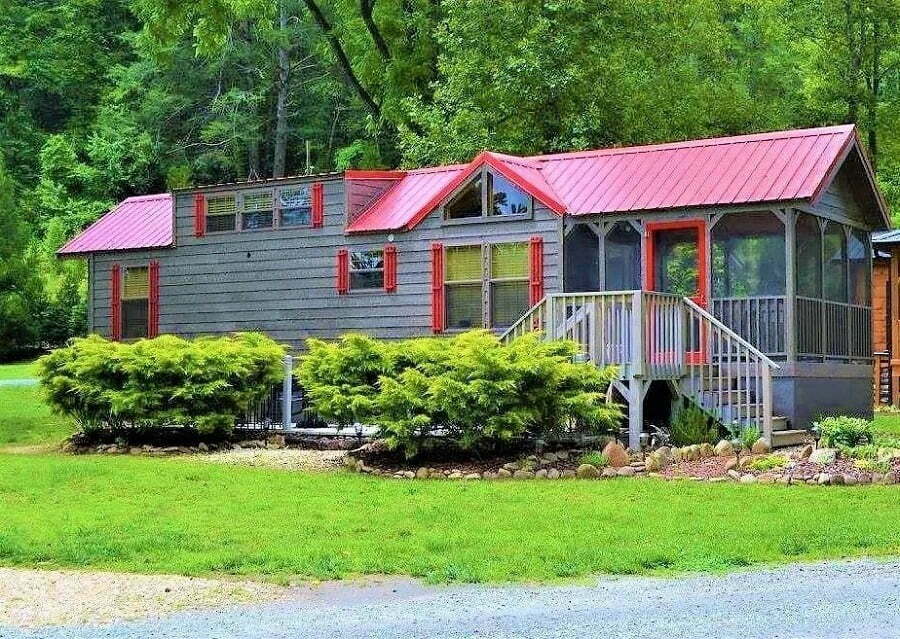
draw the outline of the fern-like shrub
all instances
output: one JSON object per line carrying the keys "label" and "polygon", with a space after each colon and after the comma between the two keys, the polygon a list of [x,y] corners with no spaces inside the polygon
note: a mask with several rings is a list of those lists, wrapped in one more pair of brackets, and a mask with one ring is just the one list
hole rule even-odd
{"label": "fern-like shrub", "polygon": [[705,443],[712,443],[718,440],[719,429],[716,423],[701,409],[692,403],[680,406],[671,422],[671,443],[676,446],[684,446]]}
{"label": "fern-like shrub", "polygon": [[440,437],[468,450],[521,437],[555,436],[573,428],[596,431],[611,427],[622,417],[618,408],[605,403],[606,390],[615,375],[615,368],[600,369],[590,364],[572,362],[578,347],[571,341],[540,341],[536,335],[525,335],[506,345],[488,331],[472,331],[452,337],[383,341],[360,335],[348,335],[334,342],[311,339],[297,375],[315,411],[327,420],[343,425],[362,423],[376,425],[387,445],[412,457]]}
{"label": "fern-like shrub", "polygon": [[47,401],[56,412],[73,417],[85,431],[101,428],[148,428],[176,425],[195,428],[204,433],[230,432],[239,416],[268,393],[283,377],[282,358],[286,349],[264,335],[257,333],[240,333],[233,336],[187,340],[169,335],[127,343],[110,341],[95,335],[74,340],[67,346],[54,351],[39,360],[39,375]]}

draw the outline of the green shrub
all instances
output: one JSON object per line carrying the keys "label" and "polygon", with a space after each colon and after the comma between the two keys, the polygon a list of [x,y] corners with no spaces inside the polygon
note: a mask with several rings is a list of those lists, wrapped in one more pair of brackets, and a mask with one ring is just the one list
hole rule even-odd
{"label": "green shrub", "polygon": [[571,361],[578,348],[570,341],[543,342],[536,335],[525,335],[504,346],[496,336],[485,331],[472,331],[454,337],[383,341],[360,335],[348,335],[335,342],[307,340],[308,349],[297,374],[316,413],[343,426],[357,422],[376,425],[389,447],[402,449],[407,456],[413,456],[440,436],[466,449],[508,441],[517,437],[558,435],[576,425],[583,429],[597,431],[615,424],[621,416],[619,409],[605,404],[605,392],[616,371]]}
{"label": "green shrub", "polygon": [[829,447],[853,447],[873,443],[872,423],[866,419],[843,416],[821,418],[815,425],[820,429],[822,443]]}
{"label": "green shrub", "polygon": [[717,426],[704,411],[694,404],[687,404],[679,408],[672,421],[671,428],[671,443],[676,446],[684,446],[705,443],[713,443],[719,438],[719,430]]}
{"label": "green shrub", "polygon": [[764,472],[776,469],[782,468],[788,464],[788,459],[781,455],[769,455],[767,456],[759,457],[754,459],[748,463],[749,468],[755,471]]}
{"label": "green shrub", "polygon": [[606,468],[609,464],[609,460],[607,456],[598,451],[590,451],[583,454],[579,459],[579,464],[589,464],[599,468]]}
{"label": "green shrub", "polygon": [[885,473],[891,470],[891,465],[886,461],[878,461],[871,459],[857,459],[854,463],[859,470],[870,472],[876,472]]}
{"label": "green shrub", "polygon": [[283,377],[282,359],[285,349],[264,335],[255,333],[242,333],[226,337],[186,340],[169,335],[130,343],[111,342],[96,335],[78,339],[40,359],[38,368],[42,386],[50,406],[57,412],[73,417],[84,431],[104,427],[154,427],[176,425],[196,428],[202,432],[227,432],[247,409],[266,395]]}

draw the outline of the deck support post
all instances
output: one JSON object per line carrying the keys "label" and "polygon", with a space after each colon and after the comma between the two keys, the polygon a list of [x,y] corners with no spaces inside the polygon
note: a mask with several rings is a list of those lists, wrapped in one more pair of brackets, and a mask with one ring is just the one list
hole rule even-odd
{"label": "deck support post", "polygon": [[629,377],[627,387],[621,382],[616,382],[616,387],[626,400],[628,404],[628,448],[637,451],[640,447],[640,436],[643,431],[643,403],[650,385],[650,380],[634,377]]}
{"label": "deck support post", "polygon": [[283,360],[284,364],[284,375],[282,387],[282,426],[285,431],[293,429],[292,414],[292,393],[293,371],[293,359],[291,355],[285,355]]}

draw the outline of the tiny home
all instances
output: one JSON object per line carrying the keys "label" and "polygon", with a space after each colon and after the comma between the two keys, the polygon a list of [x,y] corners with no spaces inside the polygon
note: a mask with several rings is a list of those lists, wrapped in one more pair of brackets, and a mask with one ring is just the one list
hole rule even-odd
{"label": "tiny home", "polygon": [[875,403],[884,406],[900,406],[900,231],[893,230],[874,233],[872,238],[873,248],[873,286],[872,290],[873,304],[873,347],[874,353],[873,382],[875,393]]}
{"label": "tiny home", "polygon": [[887,214],[866,154],[852,125],[527,157],[485,152],[465,164],[397,171],[358,171],[181,189],[165,194],[128,198],[60,250],[61,257],[86,257],[90,279],[89,322],[91,330],[120,340],[169,333],[187,336],[259,329],[298,348],[307,337],[331,338],[352,330],[388,338],[455,332],[483,326],[509,337],[533,330],[578,341],[584,360],[620,367],[615,392],[628,406],[630,445],[637,445],[646,423],[674,401],[691,400],[725,423],[756,424],[773,444],[788,444],[801,437],[812,420],[822,413],[871,413],[871,231],[887,228]]}

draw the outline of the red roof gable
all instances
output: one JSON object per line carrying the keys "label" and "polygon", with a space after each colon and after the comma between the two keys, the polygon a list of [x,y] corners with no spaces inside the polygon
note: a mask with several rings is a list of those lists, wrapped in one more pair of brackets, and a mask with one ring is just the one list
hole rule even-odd
{"label": "red roof gable", "polygon": [[[839,126],[746,135],[653,145],[526,157],[484,152],[468,164],[410,171],[347,228],[351,232],[383,231],[413,228],[483,164],[488,164],[556,213],[580,215],[800,200],[815,201],[831,181],[847,154],[855,147],[863,160],[871,188],[877,193],[870,167],[860,146],[853,125]],[[886,207],[878,194],[878,206],[886,219]]]}
{"label": "red roof gable", "polygon": [[172,195],[166,193],[153,195],[129,197],[63,246],[57,253],[62,256],[75,255],[95,252],[168,247],[174,243]]}

